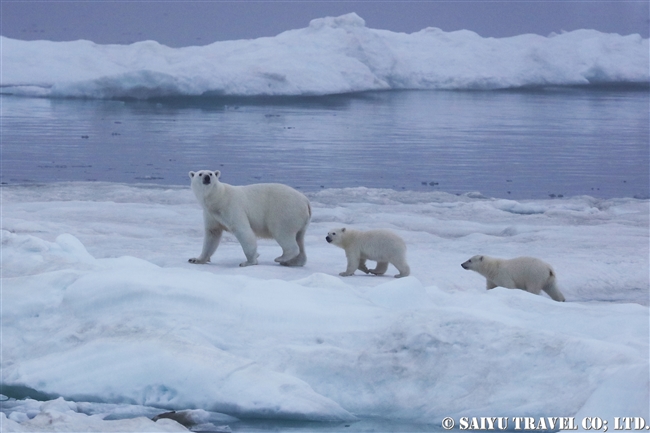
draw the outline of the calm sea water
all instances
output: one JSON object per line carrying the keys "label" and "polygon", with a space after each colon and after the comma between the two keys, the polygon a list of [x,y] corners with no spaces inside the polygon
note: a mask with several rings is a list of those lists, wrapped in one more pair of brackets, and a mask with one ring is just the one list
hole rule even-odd
{"label": "calm sea water", "polygon": [[54,100],[1,96],[2,184],[68,181],[101,181],[187,185],[189,170],[220,169],[224,183],[282,182],[308,192],[322,188],[359,186],[458,193],[477,191],[487,196],[519,199],[588,194],[597,197],[649,197],[650,144],[649,93],[647,89],[603,89],[567,88],[526,91],[396,91],[322,97],[267,99],[173,99],[147,102],[125,101]]}

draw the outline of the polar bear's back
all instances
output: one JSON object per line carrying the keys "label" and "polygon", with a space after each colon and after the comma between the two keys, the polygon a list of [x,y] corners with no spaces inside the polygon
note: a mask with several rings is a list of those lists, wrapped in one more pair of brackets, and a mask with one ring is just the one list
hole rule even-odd
{"label": "polar bear's back", "polygon": [[[501,268],[505,269],[514,282],[517,288],[533,291],[537,293],[547,284],[555,281],[555,273],[551,265],[537,258],[531,257],[519,257],[501,262]],[[532,284],[536,287],[526,287]]]}
{"label": "polar bear's back", "polygon": [[361,232],[358,232],[359,244],[362,252],[364,252],[368,259],[378,261],[390,261],[396,257],[404,257],[406,250],[406,245],[402,238],[389,230],[381,229],[375,229]]}
{"label": "polar bear's back", "polygon": [[242,186],[234,186],[233,188],[239,189],[248,202],[255,203],[267,211],[281,211],[290,205],[292,209],[305,207],[309,205],[308,198],[298,191],[286,185],[277,183],[261,183]]}
{"label": "polar bear's back", "polygon": [[258,236],[267,237],[272,237],[273,232],[280,227],[287,229],[293,229],[297,231],[310,221],[311,211],[309,201],[305,195],[286,185],[275,183],[262,183],[243,186],[230,186],[241,193],[236,195],[241,202],[242,207],[245,211],[252,229]]}

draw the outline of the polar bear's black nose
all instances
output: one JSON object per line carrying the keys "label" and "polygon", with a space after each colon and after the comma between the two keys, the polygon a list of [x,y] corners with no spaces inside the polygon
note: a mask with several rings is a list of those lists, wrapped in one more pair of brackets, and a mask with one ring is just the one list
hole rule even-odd
{"label": "polar bear's black nose", "polygon": [[203,176],[203,181],[202,179],[203,184],[207,185],[210,184],[211,180],[210,179],[210,175],[207,174]]}
{"label": "polar bear's black nose", "polygon": [[330,237],[328,236],[326,236],[326,241],[329,243],[333,242],[332,241]]}

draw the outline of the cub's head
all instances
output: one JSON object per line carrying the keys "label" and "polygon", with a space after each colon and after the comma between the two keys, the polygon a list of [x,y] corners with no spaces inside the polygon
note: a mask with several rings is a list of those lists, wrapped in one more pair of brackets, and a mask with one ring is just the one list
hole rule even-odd
{"label": "cub's head", "polygon": [[467,270],[477,270],[481,265],[484,259],[484,256],[480,255],[476,255],[471,258],[465,262],[461,264],[462,267]]}
{"label": "cub's head", "polygon": [[190,179],[193,186],[197,184],[206,186],[216,184],[220,176],[220,171],[218,170],[214,171],[204,170],[197,171],[199,172],[190,171],[189,174]]}
{"label": "cub's head", "polygon": [[332,243],[335,245],[340,245],[340,243],[343,237],[346,230],[345,228],[338,228],[340,229],[335,229],[329,232],[328,233],[325,239],[328,243]]}

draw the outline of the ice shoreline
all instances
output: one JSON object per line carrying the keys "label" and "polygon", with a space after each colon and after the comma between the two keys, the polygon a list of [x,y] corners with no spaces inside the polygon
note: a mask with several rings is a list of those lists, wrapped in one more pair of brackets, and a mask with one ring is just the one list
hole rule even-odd
{"label": "ice shoreline", "polygon": [[[541,83],[511,87],[498,87],[438,88],[416,87],[365,89],[325,93],[275,94],[231,94],[209,90],[199,94],[186,94],[182,93],[141,97],[127,94],[109,98],[96,98],[91,95],[69,95],[49,93],[53,85],[34,86],[34,91],[30,91],[20,84],[7,84],[0,86],[0,95],[54,99],[89,99],[110,100],[163,102],[180,101],[216,101],[220,103],[228,103],[243,102],[264,104],[300,102],[312,100],[316,101],[326,98],[344,98],[363,97],[367,94],[386,92],[413,91],[482,92],[564,92],[587,91],[648,91],[650,87],[650,77],[647,81],[617,81],[570,83]],[[11,89],[20,89],[14,93]]]}

